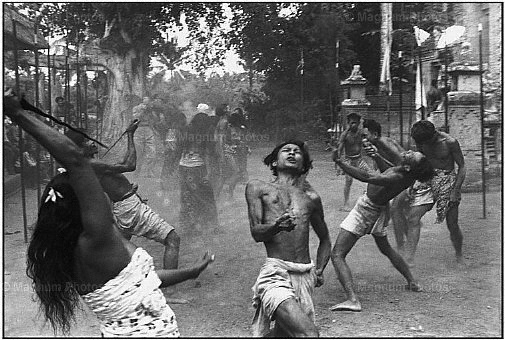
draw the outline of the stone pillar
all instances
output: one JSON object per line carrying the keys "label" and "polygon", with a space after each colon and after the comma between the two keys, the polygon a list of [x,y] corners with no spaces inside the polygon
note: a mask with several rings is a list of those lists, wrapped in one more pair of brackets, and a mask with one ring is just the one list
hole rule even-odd
{"label": "stone pillar", "polygon": [[448,117],[450,135],[458,140],[464,157],[467,170],[466,178],[463,187],[466,190],[481,190],[481,160],[481,133],[480,110],[480,94],[475,92],[467,91],[454,91],[448,93],[449,103],[449,108]]}
{"label": "stone pillar", "polygon": [[[347,98],[342,101],[342,110],[345,117],[351,113],[355,113],[359,115],[364,119],[368,118],[367,117],[368,108],[371,104],[366,97],[366,87],[367,81],[362,75],[360,69],[360,65],[354,65],[353,71],[349,77],[341,82],[341,86],[347,94]],[[344,121],[344,128],[346,124],[346,120],[344,119]]]}

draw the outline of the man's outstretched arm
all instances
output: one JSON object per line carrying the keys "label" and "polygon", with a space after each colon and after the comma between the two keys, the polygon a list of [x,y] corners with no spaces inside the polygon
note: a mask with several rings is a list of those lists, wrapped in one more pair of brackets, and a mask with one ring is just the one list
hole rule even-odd
{"label": "man's outstretched arm", "polygon": [[134,171],[136,168],[136,150],[134,140],[134,134],[137,128],[138,128],[139,120],[135,119],[130,124],[126,130],[127,138],[127,149],[123,160],[119,163],[114,164],[110,164],[100,160],[92,159],[91,162],[93,169],[98,173],[121,173]]}
{"label": "man's outstretched arm", "polygon": [[376,185],[385,186],[391,185],[395,183],[402,178],[397,171],[377,174],[370,174],[363,170],[352,166],[345,163],[339,158],[336,162],[347,174],[356,179],[364,182]]}

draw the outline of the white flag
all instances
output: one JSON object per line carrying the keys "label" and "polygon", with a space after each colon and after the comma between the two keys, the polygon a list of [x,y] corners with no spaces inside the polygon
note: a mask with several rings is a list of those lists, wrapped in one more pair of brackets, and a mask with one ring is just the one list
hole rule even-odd
{"label": "white flag", "polygon": [[421,29],[417,26],[414,26],[414,33],[416,40],[418,46],[422,46],[420,45],[429,38],[430,34],[427,32]]}
{"label": "white flag", "polygon": [[462,37],[466,30],[464,26],[460,26],[455,25],[448,27],[441,35],[437,44],[437,48],[444,48],[448,45],[450,45],[457,41],[458,39]]}

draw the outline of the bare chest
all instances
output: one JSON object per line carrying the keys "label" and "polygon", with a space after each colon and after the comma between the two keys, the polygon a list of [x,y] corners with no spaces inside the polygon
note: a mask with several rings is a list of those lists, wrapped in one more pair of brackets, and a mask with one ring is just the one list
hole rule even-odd
{"label": "bare chest", "polygon": [[454,160],[447,144],[446,143],[442,143],[437,145],[431,146],[423,146],[423,152],[434,168],[438,168],[445,169],[449,167],[453,168],[454,164]]}
{"label": "bare chest", "polygon": [[294,214],[298,218],[306,217],[309,216],[312,209],[312,202],[309,196],[302,190],[298,188],[289,188],[273,186],[263,197],[263,201],[265,210],[277,214],[281,214],[287,211]]}

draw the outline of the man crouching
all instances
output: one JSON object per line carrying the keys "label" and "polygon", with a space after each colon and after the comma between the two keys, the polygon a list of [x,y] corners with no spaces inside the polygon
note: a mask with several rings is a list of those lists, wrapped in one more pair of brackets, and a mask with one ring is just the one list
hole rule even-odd
{"label": "man crouching", "polygon": [[[305,175],[311,167],[310,156],[303,142],[294,140],[279,144],[264,160],[265,165],[269,166],[276,178],[270,183],[258,180],[251,180],[246,187],[246,196],[251,234],[255,241],[264,243],[267,253],[266,263],[262,267],[253,289],[253,305],[257,309],[252,324],[253,337],[273,336],[278,337],[317,337],[319,333],[315,325],[315,315],[312,297],[314,288],[323,285],[323,271],[330,258],[331,246],[328,229],[324,219],[323,209],[320,197],[305,179]],[[317,253],[316,265],[310,260],[309,245],[309,224],[311,224],[320,241]],[[275,326],[272,334],[270,334],[270,322],[275,320]]]}

